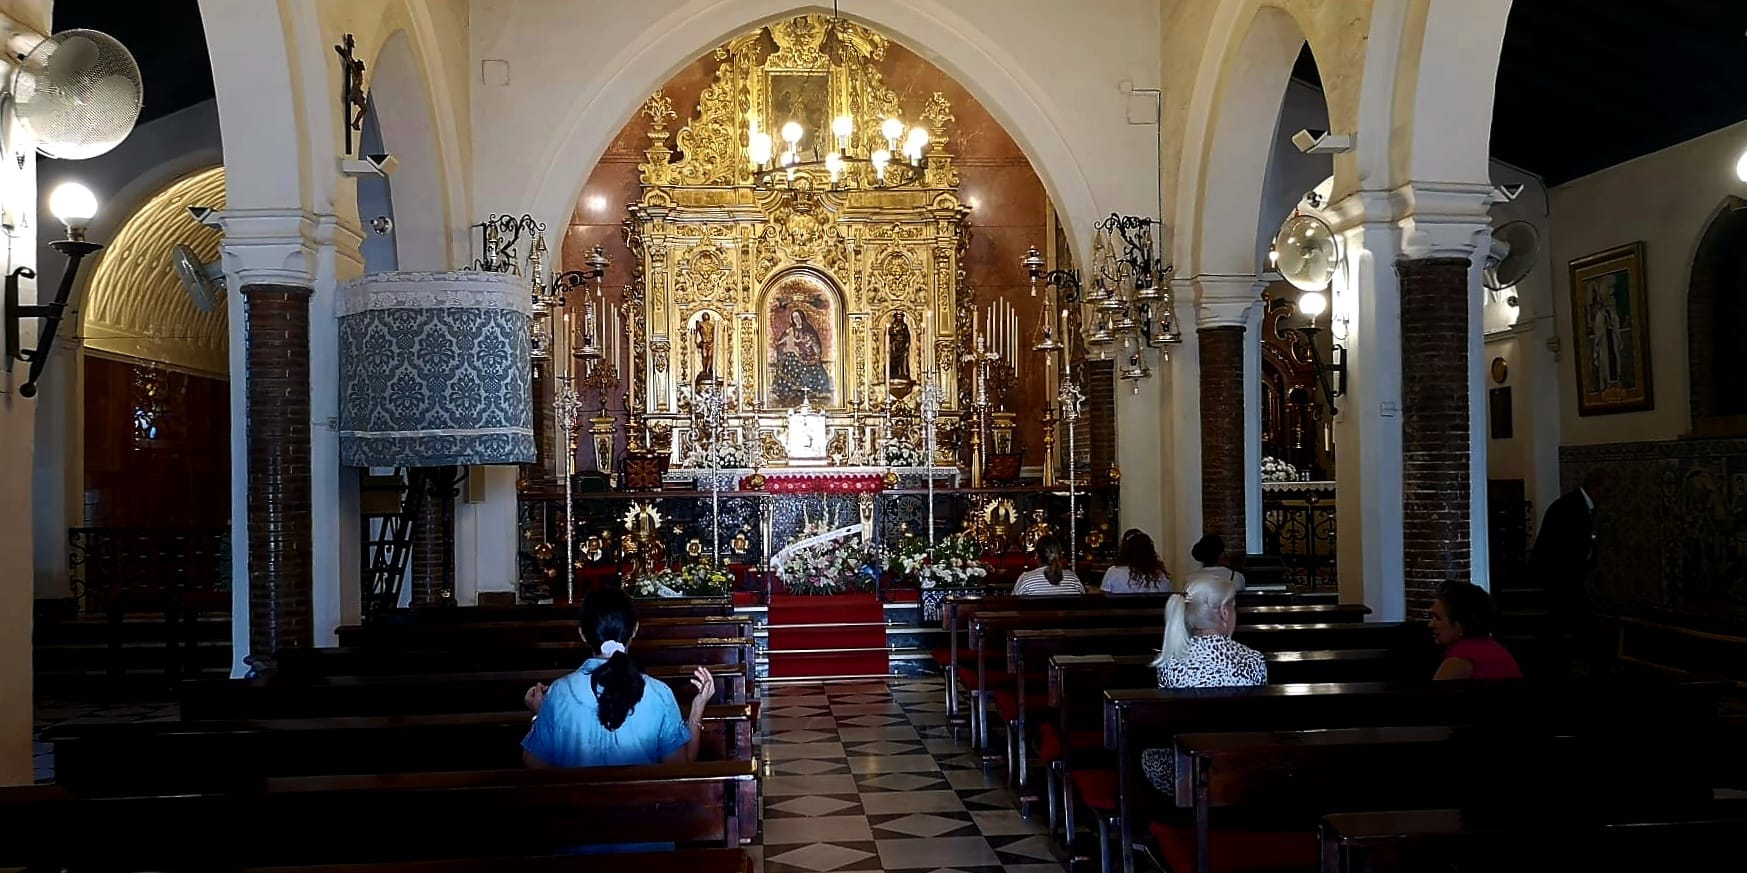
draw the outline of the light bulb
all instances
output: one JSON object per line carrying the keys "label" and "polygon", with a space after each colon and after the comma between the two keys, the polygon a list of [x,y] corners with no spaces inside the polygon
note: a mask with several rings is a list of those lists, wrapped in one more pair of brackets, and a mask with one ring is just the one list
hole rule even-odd
{"label": "light bulb", "polygon": [[1736,172],[1739,179],[1743,182],[1747,182],[1747,151],[1744,150],[1736,165]]}
{"label": "light bulb", "polygon": [[910,129],[907,138],[907,144],[913,148],[919,154],[929,141],[929,133],[923,128],[919,126]]}
{"label": "light bulb", "polygon": [[85,227],[97,211],[98,205],[95,196],[89,188],[77,182],[65,182],[56,187],[51,194],[49,200],[50,211],[70,229]]}
{"label": "light bulb", "polygon": [[904,135],[904,127],[902,121],[895,117],[888,118],[882,123],[881,130],[883,136],[890,143],[896,143],[898,139]]}
{"label": "light bulb", "polygon": [[891,152],[884,148],[875,150],[872,154],[870,159],[877,169],[882,169],[891,161]]}
{"label": "light bulb", "polygon": [[1326,297],[1320,292],[1311,291],[1301,294],[1296,305],[1302,314],[1313,320],[1326,311],[1328,302]]}
{"label": "light bulb", "polygon": [[848,138],[853,132],[853,121],[851,117],[847,115],[840,115],[834,119],[832,126],[832,130],[835,136],[842,138]]}
{"label": "light bulb", "polygon": [[767,164],[771,160],[773,145],[772,139],[769,134],[761,132],[754,132],[751,136],[749,147],[749,156],[752,163],[756,166]]}
{"label": "light bulb", "polygon": [[844,163],[840,154],[836,152],[830,152],[825,159],[825,165],[830,175],[833,182],[837,182],[844,169]]}
{"label": "light bulb", "polygon": [[794,121],[790,121],[785,123],[781,129],[781,133],[782,139],[792,145],[797,144],[801,139],[803,135],[803,130],[800,124]]}

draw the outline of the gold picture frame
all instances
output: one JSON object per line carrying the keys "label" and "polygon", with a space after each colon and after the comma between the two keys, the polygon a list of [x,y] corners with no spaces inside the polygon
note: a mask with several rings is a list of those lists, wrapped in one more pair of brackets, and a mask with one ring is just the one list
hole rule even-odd
{"label": "gold picture frame", "polygon": [[1645,411],[1654,408],[1653,377],[1644,273],[1644,242],[1638,241],[1575,259],[1568,264],[1579,416],[1586,416]]}

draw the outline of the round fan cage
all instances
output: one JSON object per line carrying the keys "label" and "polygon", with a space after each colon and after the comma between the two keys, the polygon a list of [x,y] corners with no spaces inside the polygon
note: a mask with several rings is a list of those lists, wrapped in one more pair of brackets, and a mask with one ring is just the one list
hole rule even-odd
{"label": "round fan cage", "polygon": [[18,121],[36,142],[37,150],[47,157],[62,159],[85,159],[104,154],[120,144],[132,130],[140,112],[143,95],[140,70],[133,57],[119,41],[98,31],[80,29],[61,32],[46,38],[21,61],[13,81],[14,112]]}

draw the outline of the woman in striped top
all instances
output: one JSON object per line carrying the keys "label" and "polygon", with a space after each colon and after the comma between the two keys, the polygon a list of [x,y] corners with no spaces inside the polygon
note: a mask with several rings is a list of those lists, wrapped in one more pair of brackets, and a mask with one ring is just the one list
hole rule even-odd
{"label": "woman in striped top", "polygon": [[1034,547],[1034,554],[1039,566],[1024,573],[1019,577],[1012,592],[1016,596],[1083,595],[1087,589],[1071,568],[1064,567],[1066,560],[1062,544],[1054,535],[1047,535],[1039,539]]}

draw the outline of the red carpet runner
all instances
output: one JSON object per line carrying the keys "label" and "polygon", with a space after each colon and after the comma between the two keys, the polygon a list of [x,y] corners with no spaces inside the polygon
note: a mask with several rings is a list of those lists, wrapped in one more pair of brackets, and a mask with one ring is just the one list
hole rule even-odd
{"label": "red carpet runner", "polygon": [[883,607],[872,594],[859,593],[830,596],[801,596],[772,594],[768,616],[769,677],[773,679],[826,678],[884,676],[889,674]]}

